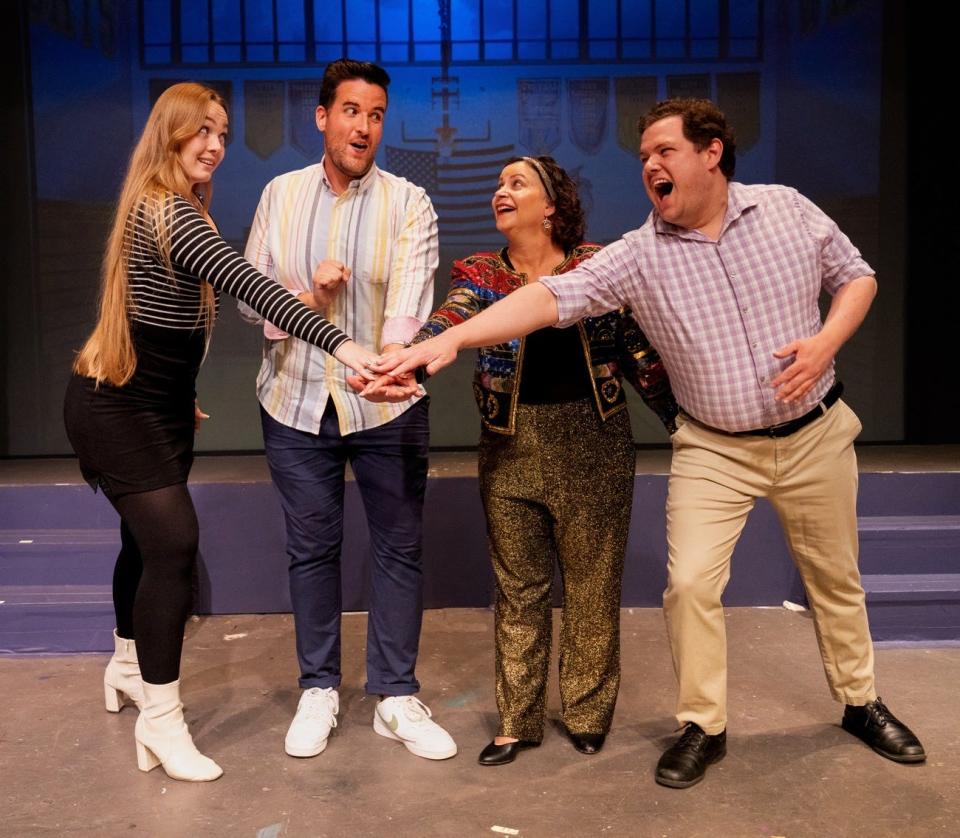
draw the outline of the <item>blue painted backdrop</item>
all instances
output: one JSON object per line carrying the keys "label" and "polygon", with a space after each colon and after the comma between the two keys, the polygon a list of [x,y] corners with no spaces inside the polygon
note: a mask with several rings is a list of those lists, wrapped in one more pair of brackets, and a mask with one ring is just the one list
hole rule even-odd
{"label": "blue painted backdrop", "polygon": [[[298,0],[143,0],[139,3],[66,1],[32,4],[29,41],[36,185],[36,268],[33,318],[39,335],[16,373],[28,380],[42,370],[31,416],[11,419],[10,454],[66,453],[60,418],[61,382],[92,321],[103,238],[127,157],[156,95],[173,80],[194,79],[216,85],[230,101],[232,138],[226,159],[217,174],[213,213],[225,237],[241,249],[263,185],[276,174],[319,161],[323,143],[312,122],[319,80],[325,61],[344,54],[383,62],[394,79],[379,164],[427,187],[441,217],[441,260],[436,296],[442,299],[450,260],[499,243],[489,215],[489,199],[501,161],[512,153],[550,153],[578,178],[589,213],[589,237],[604,243],[641,224],[649,211],[636,156],[636,117],[654,101],[672,94],[711,96],[731,114],[742,148],[736,177],[746,182],[783,182],[797,187],[834,215],[880,273],[883,291],[871,319],[841,357],[841,370],[870,439],[899,439],[902,431],[902,277],[880,261],[881,2],[866,0],[688,0],[684,2],[613,0]],[[201,435],[200,449],[228,450],[260,447],[253,382],[260,358],[257,332],[241,324],[227,299],[199,385],[201,403],[213,416]],[[478,426],[468,384],[471,358],[462,358],[455,369],[432,381],[434,445],[474,445]],[[637,441],[658,442],[665,436],[641,406],[632,410]]]}

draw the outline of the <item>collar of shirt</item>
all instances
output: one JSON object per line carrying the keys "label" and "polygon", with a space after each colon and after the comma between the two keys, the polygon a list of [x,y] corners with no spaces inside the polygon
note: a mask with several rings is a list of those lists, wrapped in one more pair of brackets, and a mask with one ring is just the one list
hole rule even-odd
{"label": "collar of shirt", "polygon": [[[723,237],[726,230],[746,211],[757,206],[758,202],[743,185],[735,182],[729,182],[727,189],[727,206],[723,222],[718,240]],[[658,234],[671,235],[683,238],[706,241],[713,241],[698,230],[681,227],[665,221],[655,209],[652,211],[655,229]]]}
{"label": "collar of shirt", "polygon": [[[361,178],[350,181],[347,190],[355,190],[359,193],[364,192],[370,188],[377,176],[378,168],[375,161],[366,173]],[[333,187],[327,178],[325,166],[326,154],[321,159],[320,165],[321,179],[324,187],[334,193]]]}

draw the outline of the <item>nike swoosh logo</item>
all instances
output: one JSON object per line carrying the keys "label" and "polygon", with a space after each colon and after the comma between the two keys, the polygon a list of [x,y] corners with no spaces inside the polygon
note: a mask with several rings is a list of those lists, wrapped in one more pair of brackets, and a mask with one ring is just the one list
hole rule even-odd
{"label": "nike swoosh logo", "polygon": [[399,723],[395,715],[391,715],[389,721],[384,720],[386,724],[391,731],[395,733],[399,727]]}

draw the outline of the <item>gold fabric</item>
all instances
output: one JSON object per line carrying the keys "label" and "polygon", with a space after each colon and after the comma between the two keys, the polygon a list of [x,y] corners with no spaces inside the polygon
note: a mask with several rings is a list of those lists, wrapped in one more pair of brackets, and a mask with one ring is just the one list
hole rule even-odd
{"label": "gold fabric", "polygon": [[496,694],[501,723],[499,735],[534,741],[542,739],[551,643],[551,592],[555,557],[559,561],[564,597],[559,656],[562,721],[573,733],[606,733],[610,726],[620,682],[619,647],[619,612],[623,565],[633,494],[635,451],[626,410],[602,422],[589,399],[570,403],[519,406],[514,437],[483,431],[479,459],[480,488],[487,517],[491,556],[497,585],[495,618]]}

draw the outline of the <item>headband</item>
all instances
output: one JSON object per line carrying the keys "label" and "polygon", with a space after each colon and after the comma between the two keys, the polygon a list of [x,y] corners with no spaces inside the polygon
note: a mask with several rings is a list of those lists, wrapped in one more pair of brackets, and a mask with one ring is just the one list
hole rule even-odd
{"label": "headband", "polygon": [[524,156],[522,159],[535,169],[543,185],[547,195],[551,203],[556,203],[556,193],[551,181],[546,171],[541,162],[531,157]]}

